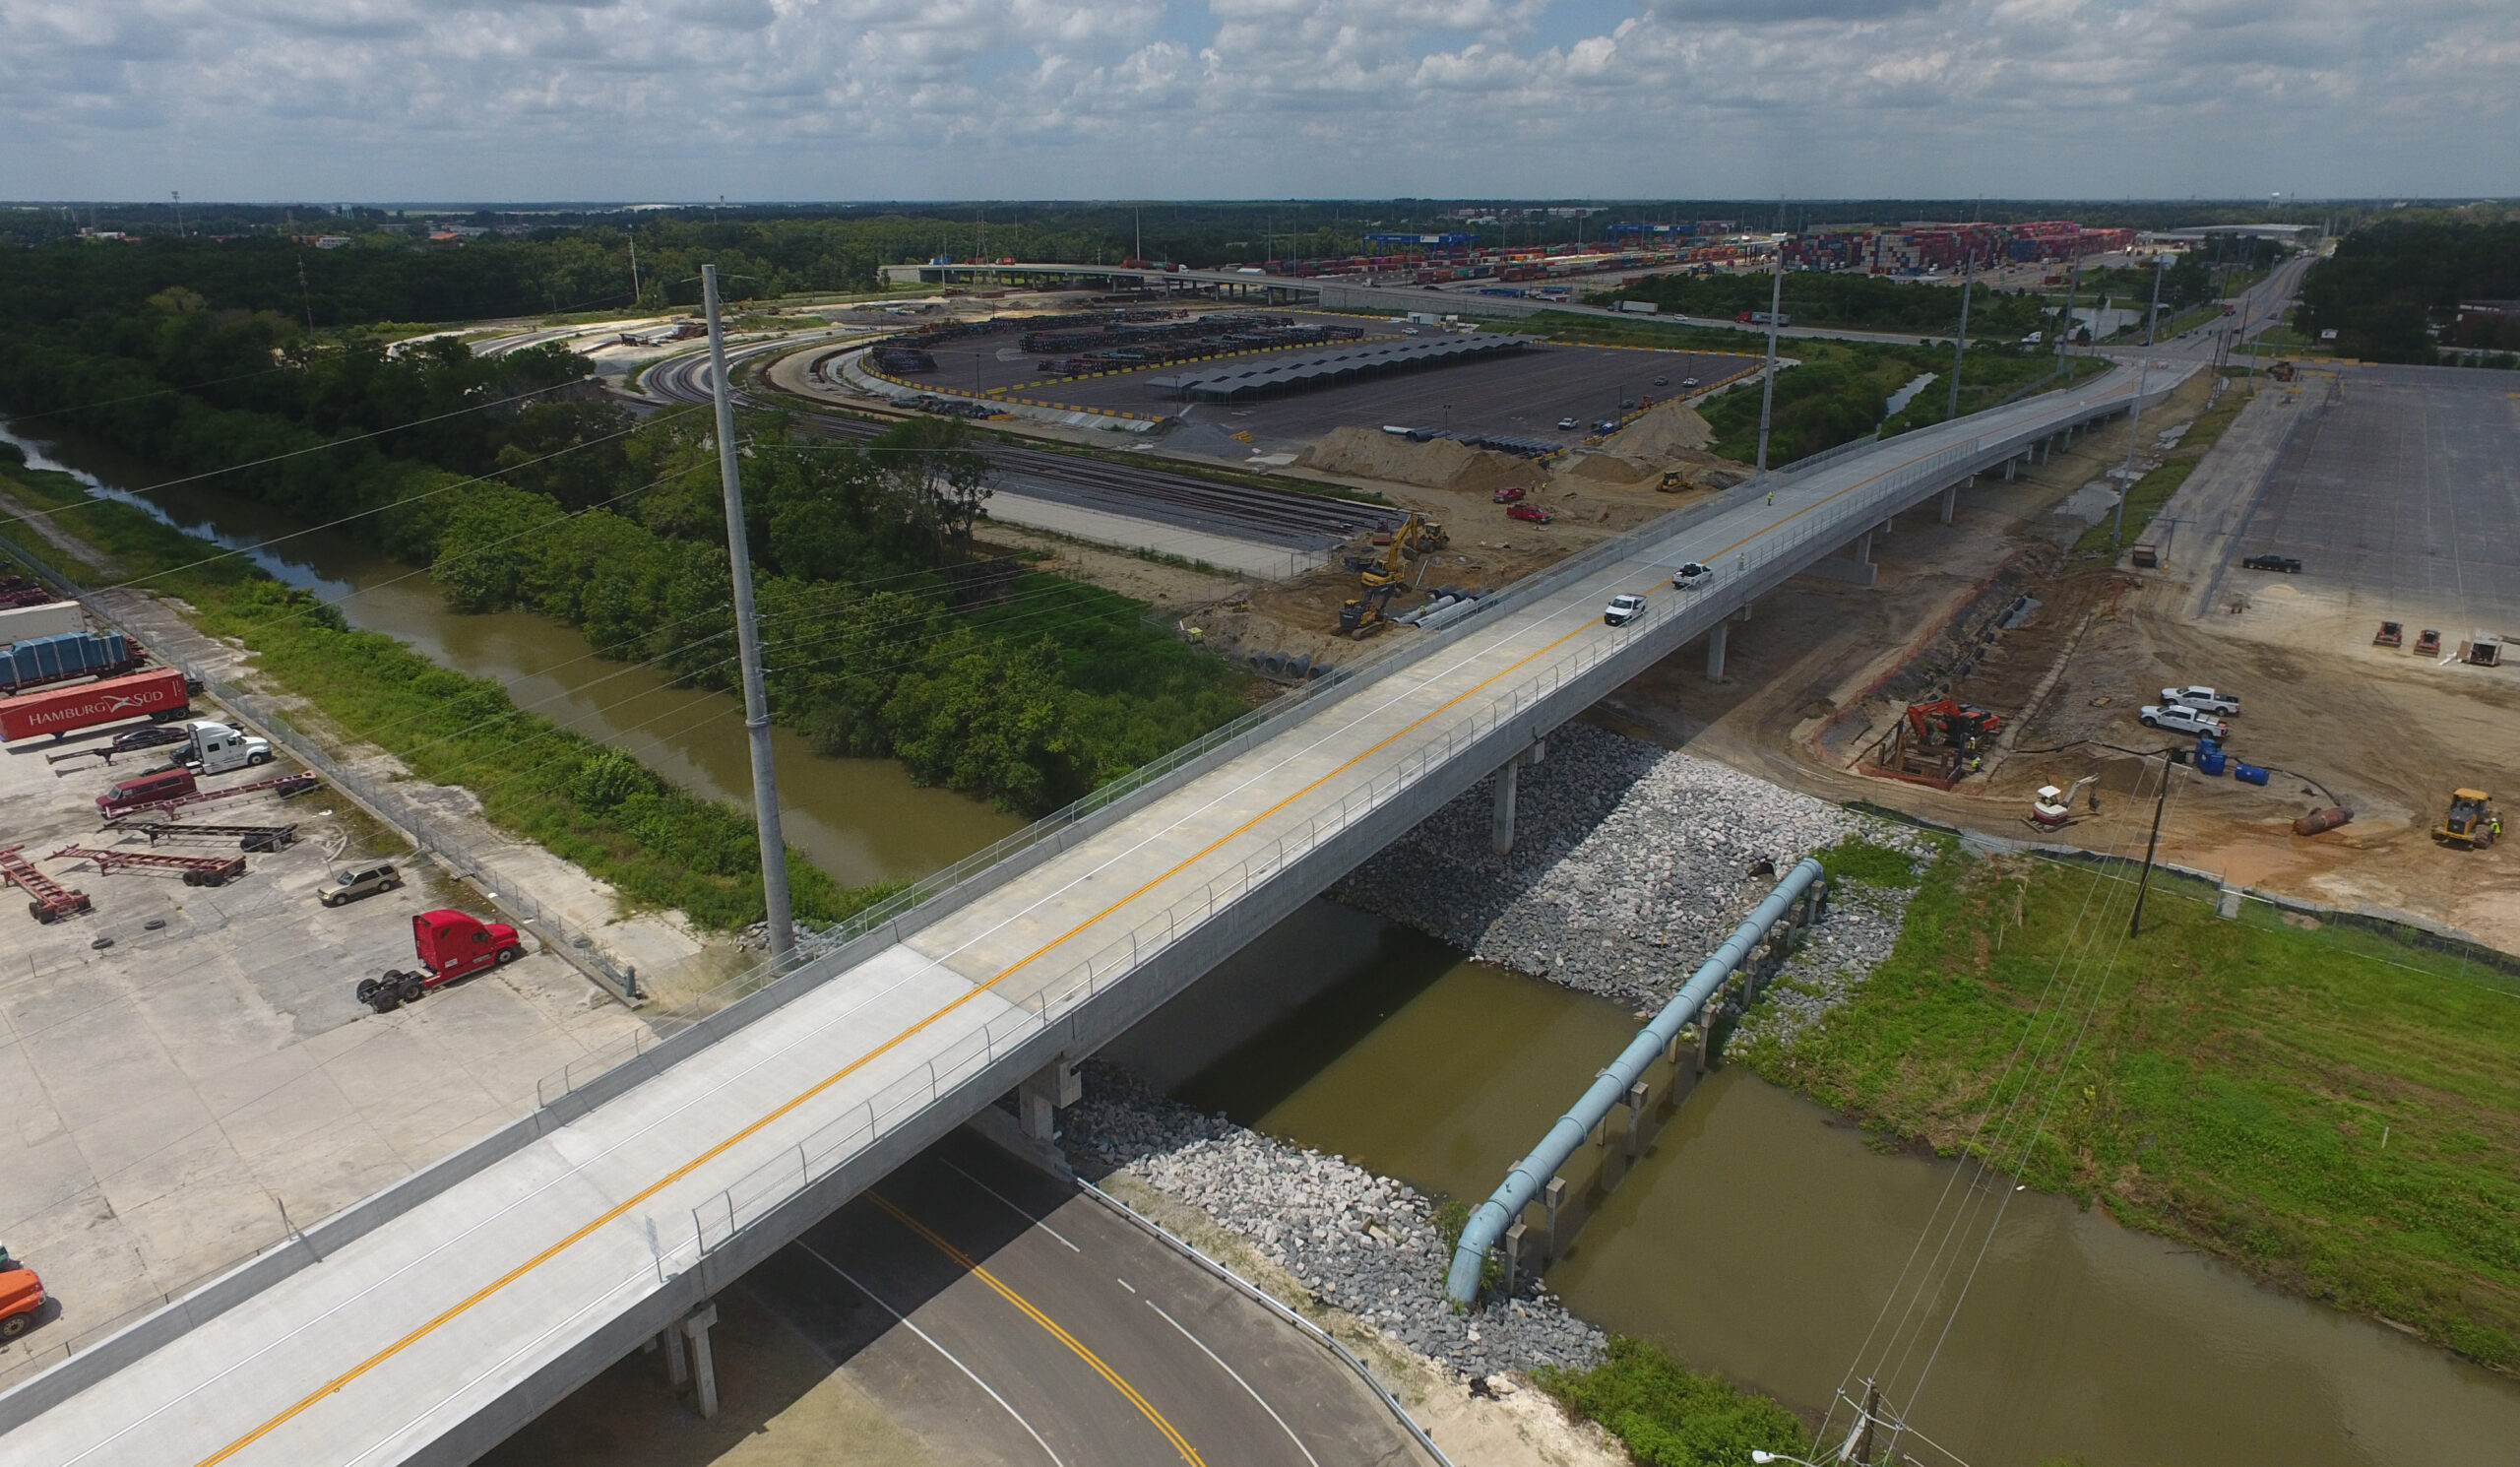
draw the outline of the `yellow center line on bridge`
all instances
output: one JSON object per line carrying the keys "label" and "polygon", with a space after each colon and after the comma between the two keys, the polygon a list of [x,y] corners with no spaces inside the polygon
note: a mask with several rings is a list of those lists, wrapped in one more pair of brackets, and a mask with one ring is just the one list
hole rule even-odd
{"label": "yellow center line on bridge", "polygon": [[[1317,789],[1501,679],[1600,624],[1589,619],[1448,699],[1287,796],[1148,881],[1030,952],[993,977],[974,987],[841,1068],[718,1142],[356,1364],[205,1458],[196,1467],[217,1466],[621,1217],[927,1029],[1028,966]],[[1894,466],[1765,526],[1717,552],[1725,554],[1880,478],[1932,456],[1928,453]]]}
{"label": "yellow center line on bridge", "polygon": [[1087,1347],[1036,1307],[962,1250],[872,1188],[865,1194],[874,1204],[979,1280],[1052,1335],[1131,1402],[1179,1452],[1189,1467],[1204,1467],[1203,1459],[1189,1442],[1144,1396]]}

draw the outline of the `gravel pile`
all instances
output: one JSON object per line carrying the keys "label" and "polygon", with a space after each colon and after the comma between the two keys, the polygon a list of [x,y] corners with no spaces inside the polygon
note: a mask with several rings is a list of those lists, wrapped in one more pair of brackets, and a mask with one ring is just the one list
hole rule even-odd
{"label": "gravel pile", "polygon": [[1095,1062],[1087,1067],[1081,1102],[1061,1113],[1062,1141],[1079,1171],[1093,1177],[1119,1170],[1204,1212],[1294,1276],[1321,1301],[1362,1317],[1411,1350],[1474,1378],[1549,1364],[1581,1369],[1598,1362],[1606,1344],[1602,1333],[1569,1313],[1558,1300],[1527,1279],[1523,1298],[1486,1302],[1475,1313],[1455,1314],[1442,1287],[1449,1256],[1432,1221],[1433,1203],[1415,1189],[1332,1156],[1290,1146],[1262,1134],[1152,1095],[1127,1072]]}
{"label": "gravel pile", "polygon": [[[1916,854],[1926,849],[1909,832],[1716,764],[1578,723],[1553,733],[1544,761],[1520,773],[1516,849],[1502,858],[1489,849],[1493,779],[1453,801],[1349,876],[1332,894],[1338,900],[1415,926],[1499,966],[1624,1001],[1659,1005],[1712,952],[1796,860],[1854,835]],[[1874,907],[1839,902],[1799,959],[1818,992],[1822,975],[1850,962],[1867,968],[1885,954],[1898,925],[1896,898],[1876,893]]]}

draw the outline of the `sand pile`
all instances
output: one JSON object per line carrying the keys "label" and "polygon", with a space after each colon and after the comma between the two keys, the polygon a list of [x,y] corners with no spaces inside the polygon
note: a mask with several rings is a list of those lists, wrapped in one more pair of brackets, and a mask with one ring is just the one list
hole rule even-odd
{"label": "sand pile", "polygon": [[1487,492],[1507,484],[1531,484],[1540,475],[1529,461],[1491,450],[1473,449],[1457,441],[1445,439],[1417,442],[1370,427],[1345,425],[1326,434],[1297,456],[1296,464],[1323,472],[1468,492]]}
{"label": "sand pile", "polygon": [[1709,424],[1695,410],[1676,400],[1651,408],[1610,440],[1620,455],[1647,461],[1668,456],[1677,450],[1703,450],[1715,436]]}

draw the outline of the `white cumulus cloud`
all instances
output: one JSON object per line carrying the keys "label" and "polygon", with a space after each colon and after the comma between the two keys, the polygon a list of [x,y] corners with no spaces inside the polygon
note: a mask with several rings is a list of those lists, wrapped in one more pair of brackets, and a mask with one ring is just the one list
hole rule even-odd
{"label": "white cumulus cloud", "polygon": [[1703,196],[2519,194],[2520,23],[2503,0],[0,0],[0,196],[23,198],[464,199],[1502,195]]}

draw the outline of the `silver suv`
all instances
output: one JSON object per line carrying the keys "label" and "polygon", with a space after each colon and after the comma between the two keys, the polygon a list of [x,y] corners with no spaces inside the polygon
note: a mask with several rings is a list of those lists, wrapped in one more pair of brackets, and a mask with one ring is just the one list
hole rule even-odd
{"label": "silver suv", "polygon": [[353,900],[401,888],[404,883],[395,865],[388,861],[341,869],[317,891],[319,899],[326,907],[337,907]]}

